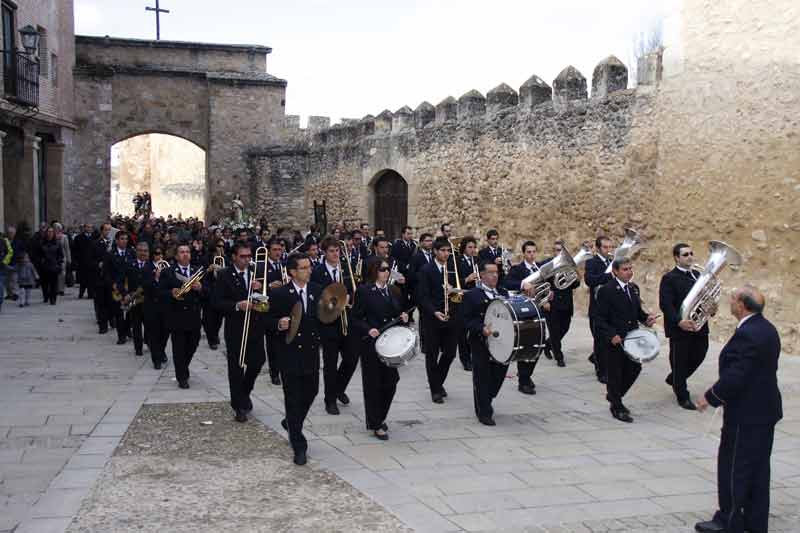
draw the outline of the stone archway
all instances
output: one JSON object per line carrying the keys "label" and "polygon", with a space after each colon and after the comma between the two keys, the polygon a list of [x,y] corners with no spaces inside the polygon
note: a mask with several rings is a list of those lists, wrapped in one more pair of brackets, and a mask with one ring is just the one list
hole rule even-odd
{"label": "stone archway", "polygon": [[405,179],[397,172],[391,169],[387,169],[378,173],[373,180],[374,200],[374,228],[379,229],[384,229],[388,238],[395,239],[399,237],[403,228],[408,222],[408,185]]}

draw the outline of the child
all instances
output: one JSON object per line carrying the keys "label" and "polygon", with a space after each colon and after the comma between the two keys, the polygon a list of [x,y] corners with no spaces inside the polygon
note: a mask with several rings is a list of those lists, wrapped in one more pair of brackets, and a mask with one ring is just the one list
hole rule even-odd
{"label": "child", "polygon": [[30,295],[36,281],[38,281],[39,277],[27,253],[23,253],[18,268],[17,278],[18,280],[18,286],[21,288],[23,293],[19,303],[19,307],[29,306]]}

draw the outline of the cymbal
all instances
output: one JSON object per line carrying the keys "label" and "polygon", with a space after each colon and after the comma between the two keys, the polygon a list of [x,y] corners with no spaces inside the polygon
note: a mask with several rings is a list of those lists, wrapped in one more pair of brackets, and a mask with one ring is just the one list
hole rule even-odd
{"label": "cymbal", "polygon": [[293,307],[290,314],[290,323],[286,338],[286,344],[291,344],[298,332],[302,320],[303,308],[302,302],[298,301]]}
{"label": "cymbal", "polygon": [[321,294],[318,306],[318,320],[324,324],[331,324],[339,317],[346,307],[348,294],[345,286],[341,283],[332,283],[325,288]]}

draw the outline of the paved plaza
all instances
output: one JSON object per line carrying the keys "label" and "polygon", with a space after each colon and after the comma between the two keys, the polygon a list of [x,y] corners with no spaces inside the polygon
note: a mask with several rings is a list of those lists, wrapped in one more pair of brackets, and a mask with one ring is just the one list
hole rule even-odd
{"label": "paved plaza", "polygon": [[[566,369],[542,359],[535,373],[537,396],[519,394],[513,368],[495,404],[497,427],[479,425],[473,411],[471,377],[455,361],[446,385],[449,396],[443,406],[430,402],[422,356],[403,369],[388,421],[391,440],[381,443],[364,429],[360,373],[355,376],[348,392],[352,401],[339,416],[326,415],[319,395],[307,423],[310,469],[293,466],[290,448],[272,445],[286,440],[279,424],[283,411],[282,391],[262,375],[254,395],[255,419],[244,426],[231,423],[232,412],[212,402],[226,402],[227,380],[223,351],[210,351],[204,341],[192,364],[191,390],[178,390],[170,364],[162,372],[153,369],[147,356],[135,358],[131,344],[116,346],[114,334],[97,335],[90,302],[76,300],[73,291],[54,308],[37,303],[23,311],[7,301],[0,316],[0,532],[129,531],[184,531],[219,531],[227,509],[238,509],[237,491],[229,490],[235,468],[287,490],[306,490],[307,513],[351,519],[363,511],[366,523],[381,531],[567,531],[689,532],[697,519],[708,519],[716,506],[715,459],[720,416],[680,410],[664,380],[668,366],[665,354],[646,366],[625,402],[636,421],[628,425],[613,419],[586,357],[590,344],[586,319],[576,318],[566,342]],[[786,417],[777,427],[772,466],[771,531],[800,531],[800,358],[783,355],[779,377]],[[182,501],[172,495],[181,489],[174,477],[149,476],[146,483],[128,478],[137,471],[168,468],[163,454],[138,452],[124,462],[131,447],[163,449],[169,430],[157,424],[195,409],[219,431],[218,461],[213,461],[214,438],[195,437],[199,426],[192,421],[179,450],[188,457],[204,452],[203,459],[187,463]],[[261,497],[247,507],[253,531],[338,531],[346,527],[270,520],[270,497]],[[239,438],[250,447],[265,440],[265,460],[226,466]],[[715,377],[719,345],[712,345],[707,359],[689,386],[699,394]],[[196,501],[196,516],[175,517],[174,506]],[[346,507],[329,493],[336,486],[358,507]],[[158,501],[158,515],[147,514],[153,500]],[[125,514],[127,524],[113,516]]]}

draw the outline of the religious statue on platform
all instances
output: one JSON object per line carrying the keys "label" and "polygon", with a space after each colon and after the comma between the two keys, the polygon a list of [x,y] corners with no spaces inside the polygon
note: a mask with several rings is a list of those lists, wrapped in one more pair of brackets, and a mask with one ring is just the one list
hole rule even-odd
{"label": "religious statue on platform", "polygon": [[237,193],[231,202],[231,217],[234,222],[241,223],[244,219],[244,204],[240,197],[241,196]]}

